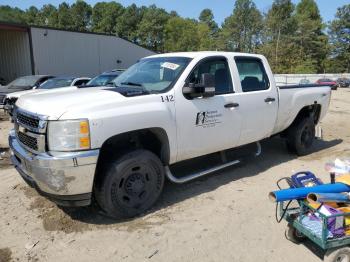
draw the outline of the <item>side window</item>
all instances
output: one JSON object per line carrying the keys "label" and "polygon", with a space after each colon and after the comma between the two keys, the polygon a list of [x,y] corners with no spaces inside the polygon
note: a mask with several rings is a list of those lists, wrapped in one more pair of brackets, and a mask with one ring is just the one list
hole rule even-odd
{"label": "side window", "polygon": [[216,88],[215,94],[225,94],[233,92],[233,87],[230,73],[226,58],[214,58],[210,59],[206,59],[205,61],[199,63],[196,67],[192,72],[188,79],[190,83],[199,84],[202,74],[208,73],[214,76],[215,82],[215,90]]}
{"label": "side window", "polygon": [[237,66],[243,92],[248,92],[265,90],[269,89],[269,81],[267,76],[263,65],[261,60],[253,58],[234,58]]}

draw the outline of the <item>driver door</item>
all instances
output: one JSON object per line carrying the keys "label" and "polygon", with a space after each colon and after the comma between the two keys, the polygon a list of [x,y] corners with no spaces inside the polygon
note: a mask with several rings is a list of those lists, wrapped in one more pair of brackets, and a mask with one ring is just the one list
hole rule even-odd
{"label": "driver door", "polygon": [[229,65],[226,57],[216,56],[200,61],[196,66],[186,81],[187,84],[192,83],[198,84],[202,74],[207,73],[212,74],[215,80],[215,95],[207,98],[195,98],[191,99],[182,94],[176,99],[176,112],[177,132],[178,150],[177,161],[185,160],[199,156],[220,151],[234,147],[239,142],[241,123],[241,115],[239,111],[239,105],[235,103],[232,80]]}

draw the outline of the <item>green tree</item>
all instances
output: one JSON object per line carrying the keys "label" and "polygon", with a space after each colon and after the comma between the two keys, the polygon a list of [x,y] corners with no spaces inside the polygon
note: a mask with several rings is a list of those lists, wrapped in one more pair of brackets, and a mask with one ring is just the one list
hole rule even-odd
{"label": "green tree", "polygon": [[68,3],[64,2],[60,4],[58,8],[58,26],[59,28],[68,29],[72,29],[74,28],[72,15],[70,7]]}
{"label": "green tree", "polygon": [[42,26],[44,26],[57,27],[58,23],[58,12],[56,7],[51,4],[45,4],[40,10],[38,16],[38,24]]}
{"label": "green tree", "polygon": [[114,2],[100,2],[96,3],[92,10],[92,30],[95,32],[100,32],[112,34],[116,33],[116,25],[118,17],[119,17],[123,14],[124,10],[123,6],[120,4],[113,1]]}
{"label": "green tree", "polygon": [[297,25],[294,13],[295,8],[291,0],[275,0],[265,17],[264,24],[264,28],[262,36],[263,45],[259,47],[258,51],[262,53],[267,57],[274,72],[279,73],[289,73],[297,63],[297,54],[298,48],[293,39],[297,29]]}
{"label": "green tree", "polygon": [[140,44],[141,44],[155,51],[164,51],[164,28],[167,21],[170,17],[168,13],[163,9],[157,8],[154,4],[144,11],[142,18],[138,26],[138,35],[140,40]]}
{"label": "green tree", "polygon": [[137,4],[131,4],[133,5],[127,7],[121,16],[118,17],[115,28],[117,35],[123,38],[125,38],[135,43],[139,42],[139,38],[137,34],[138,29],[138,25],[142,19],[143,11],[144,13],[144,8],[139,8],[135,5]]}
{"label": "green tree", "polygon": [[198,50],[204,51],[215,50],[216,48],[216,43],[217,39],[215,35],[214,37],[212,33],[212,30],[207,24],[203,23],[198,23],[197,26],[197,33],[199,41],[199,45]]}
{"label": "green tree", "polygon": [[185,19],[177,17],[170,18],[165,26],[165,51],[169,52],[184,51],[195,51],[199,49],[200,40],[198,36],[198,31],[197,22],[191,19]]}
{"label": "green tree", "polygon": [[26,19],[25,18],[25,12],[18,8],[13,8],[7,5],[5,6],[0,6],[0,21],[4,21],[18,23],[25,23]]}
{"label": "green tree", "polygon": [[234,7],[233,14],[227,18],[225,20],[222,27],[222,31],[220,37],[220,49],[232,50],[242,52],[254,52],[254,51],[260,42],[260,35],[263,27],[262,20],[262,16],[260,12],[257,8],[255,4],[252,0],[237,0]]}
{"label": "green tree", "polygon": [[331,45],[332,56],[329,65],[334,65],[330,69],[334,72],[350,72],[350,3],[338,9],[334,20],[330,23],[329,28],[330,41]]}
{"label": "green tree", "polygon": [[296,40],[299,46],[299,54],[300,60],[299,67],[300,73],[323,73],[325,70],[325,60],[327,56],[329,50],[327,45],[328,41],[327,37],[322,31],[324,27],[319,11],[317,4],[314,0],[301,0],[297,6],[295,15],[297,22]]}
{"label": "green tree", "polygon": [[30,6],[26,11],[24,15],[26,23],[30,25],[34,25],[38,24],[39,14],[39,10],[34,6]]}
{"label": "green tree", "polygon": [[199,22],[206,24],[208,26],[214,36],[218,31],[218,26],[214,19],[214,16],[211,9],[204,9],[200,14],[199,18]]}
{"label": "green tree", "polygon": [[90,5],[88,5],[85,1],[81,0],[77,0],[71,7],[72,22],[73,28],[74,30],[85,31],[90,30],[92,9]]}

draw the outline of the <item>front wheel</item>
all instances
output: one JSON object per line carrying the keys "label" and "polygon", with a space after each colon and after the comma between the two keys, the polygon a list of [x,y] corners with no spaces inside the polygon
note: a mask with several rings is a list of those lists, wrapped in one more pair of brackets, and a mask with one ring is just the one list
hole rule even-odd
{"label": "front wheel", "polygon": [[289,240],[297,244],[301,243],[302,242],[306,241],[307,238],[300,232],[292,226],[290,225],[289,224],[286,230],[285,234],[288,240]]}
{"label": "front wheel", "polygon": [[293,153],[295,153],[300,156],[306,155],[311,152],[312,147],[315,137],[315,125],[314,120],[310,117],[306,118],[304,118],[299,121],[298,122],[293,124],[289,129],[287,133],[287,146],[289,150]]}
{"label": "front wheel", "polygon": [[159,158],[151,152],[146,150],[135,150],[111,162],[102,176],[97,182],[94,189],[95,196],[98,203],[108,216],[115,218],[128,218],[133,217],[149,209],[158,199],[162,191],[164,183],[164,168]]}

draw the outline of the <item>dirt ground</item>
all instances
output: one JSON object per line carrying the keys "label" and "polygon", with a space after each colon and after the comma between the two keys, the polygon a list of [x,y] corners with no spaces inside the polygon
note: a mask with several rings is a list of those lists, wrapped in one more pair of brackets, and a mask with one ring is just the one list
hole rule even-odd
{"label": "dirt ground", "polygon": [[321,261],[322,253],[309,242],[298,245],[287,240],[285,236],[286,223],[277,224],[274,217],[275,205],[269,202],[267,195],[272,190],[276,188],[275,181],[296,171],[307,170],[313,171],[327,183],[330,177],[324,169],[324,164],[338,157],[350,157],[350,89],[339,89],[333,93],[330,111],[322,122],[324,140],[316,141],[314,154],[299,158],[287,152],[282,140],[275,138],[263,142],[263,154],[259,157],[240,165],[184,185],[166,184],[162,197],[155,207],[149,213],[128,221],[114,221],[106,218],[96,212],[94,208],[62,209],[43,198],[25,184],[15,170],[8,164],[7,134],[11,124],[5,121],[0,121],[0,151],[2,160],[0,160],[0,261],[162,261],[309,261]]}

